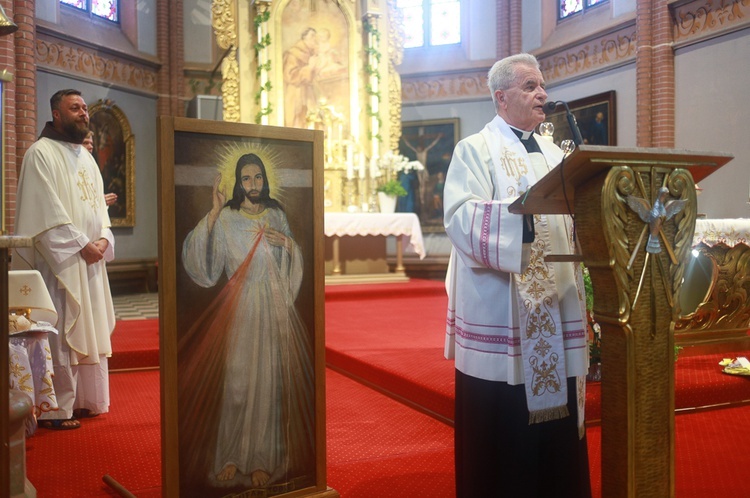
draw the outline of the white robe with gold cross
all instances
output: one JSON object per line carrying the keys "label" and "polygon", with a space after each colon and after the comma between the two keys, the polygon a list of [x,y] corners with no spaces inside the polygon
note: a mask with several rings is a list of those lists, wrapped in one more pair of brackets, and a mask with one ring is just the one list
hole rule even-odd
{"label": "white robe with gold cross", "polygon": [[[40,271],[57,308],[58,320],[56,327],[69,348],[69,365],[99,364],[102,358],[112,355],[110,336],[116,323],[105,262],[114,259],[114,242],[104,197],[102,178],[98,167],[92,156],[79,145],[41,137],[25,154],[19,179],[15,231],[17,235],[33,237],[34,247],[17,249],[18,258],[13,259],[13,268],[32,268]],[[109,243],[104,259],[88,266],[79,252],[87,243],[105,237]]]}
{"label": "white robe with gold cross", "polygon": [[[514,275],[529,271],[530,244],[522,244],[522,216],[508,213],[508,206],[550,169],[559,163],[563,155],[559,148],[537,135],[537,141],[546,159],[535,167],[520,140],[500,117],[496,116],[481,133],[467,137],[456,146],[447,176],[444,194],[446,232],[453,245],[446,283],[449,298],[446,331],[445,356],[455,359],[456,368],[467,375],[491,381],[503,381],[513,385],[526,383],[521,342],[522,326],[519,316],[519,304],[528,298],[519,289]],[[573,263],[545,263],[537,258],[536,265],[554,266],[554,282],[549,283],[560,300],[550,308],[563,335],[564,355],[564,376],[570,377],[586,375],[588,362],[587,337],[584,321],[585,305],[579,267]],[[543,247],[544,254],[569,254],[573,252],[569,218],[567,224],[564,216],[546,216],[550,247]],[[536,216],[537,241],[541,240],[539,230],[542,217]]]}

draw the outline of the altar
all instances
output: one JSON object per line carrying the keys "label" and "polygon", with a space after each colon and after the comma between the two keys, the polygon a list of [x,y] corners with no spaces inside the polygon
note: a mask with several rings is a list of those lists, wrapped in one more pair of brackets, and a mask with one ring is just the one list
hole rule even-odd
{"label": "altar", "polygon": [[[327,284],[408,281],[403,264],[403,252],[416,253],[421,260],[425,257],[422,232],[418,217],[413,213],[357,213],[325,212],[326,259],[325,264]],[[396,264],[394,272],[390,272],[386,257],[387,253],[386,238],[391,236],[396,238]]]}

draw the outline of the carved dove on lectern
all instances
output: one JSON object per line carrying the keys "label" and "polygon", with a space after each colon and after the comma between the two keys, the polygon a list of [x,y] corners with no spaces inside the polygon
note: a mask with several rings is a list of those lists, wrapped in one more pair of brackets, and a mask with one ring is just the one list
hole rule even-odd
{"label": "carved dove on lectern", "polygon": [[687,200],[683,199],[666,201],[669,191],[667,187],[661,187],[658,192],[655,200],[653,206],[649,206],[648,202],[644,199],[630,195],[626,197],[627,204],[633,211],[637,213],[642,220],[649,225],[649,235],[646,247],[646,251],[653,254],[657,254],[661,252],[661,248],[659,240],[659,233],[664,222],[672,217],[684,208]]}

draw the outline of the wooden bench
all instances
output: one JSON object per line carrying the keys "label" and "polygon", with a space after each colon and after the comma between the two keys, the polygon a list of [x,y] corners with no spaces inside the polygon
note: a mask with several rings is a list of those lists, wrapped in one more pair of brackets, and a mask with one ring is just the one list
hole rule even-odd
{"label": "wooden bench", "polygon": [[107,269],[111,291],[113,295],[154,292],[158,292],[158,262],[156,258],[141,258],[139,259],[127,259],[115,260],[107,264]]}

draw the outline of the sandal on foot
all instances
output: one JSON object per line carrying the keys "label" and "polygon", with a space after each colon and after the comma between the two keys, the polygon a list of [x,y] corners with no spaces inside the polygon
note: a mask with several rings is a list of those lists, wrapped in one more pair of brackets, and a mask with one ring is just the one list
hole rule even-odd
{"label": "sandal on foot", "polygon": [[62,419],[40,420],[38,422],[39,427],[52,430],[68,430],[77,429],[81,427],[80,422],[74,418],[68,419]]}
{"label": "sandal on foot", "polygon": [[85,409],[75,409],[73,412],[74,417],[77,418],[91,418],[99,416],[100,414],[84,408]]}

